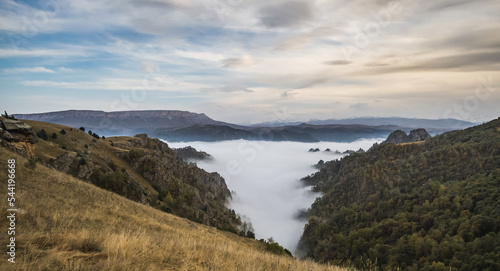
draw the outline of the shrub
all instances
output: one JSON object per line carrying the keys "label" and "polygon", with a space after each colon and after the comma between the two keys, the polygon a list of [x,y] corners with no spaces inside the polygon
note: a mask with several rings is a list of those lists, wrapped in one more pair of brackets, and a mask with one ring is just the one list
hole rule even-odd
{"label": "shrub", "polygon": [[270,252],[274,254],[281,255],[287,255],[292,256],[291,252],[288,250],[282,247],[279,243],[275,242],[273,238],[271,237],[266,241],[260,240],[263,241],[265,243],[266,247],[266,251]]}
{"label": "shrub", "polygon": [[85,132],[85,128],[84,127],[81,127],[78,129],[82,131]]}
{"label": "shrub", "polygon": [[52,133],[51,137],[54,139],[57,139],[57,134],[56,133]]}
{"label": "shrub", "polygon": [[36,135],[39,139],[40,138],[44,140],[47,140],[48,138],[48,136],[45,130],[43,129],[40,130],[40,131],[36,133]]}
{"label": "shrub", "polygon": [[60,133],[64,135],[66,135],[67,132],[63,129],[61,129]]}
{"label": "shrub", "polygon": [[35,168],[38,161],[38,158],[36,157],[30,157],[26,163],[25,162],[25,166],[31,169],[34,169]]}

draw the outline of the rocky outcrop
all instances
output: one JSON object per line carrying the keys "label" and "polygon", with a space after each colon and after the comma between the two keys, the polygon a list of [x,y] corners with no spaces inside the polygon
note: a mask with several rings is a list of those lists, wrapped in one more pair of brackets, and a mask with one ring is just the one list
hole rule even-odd
{"label": "rocky outcrop", "polygon": [[5,118],[1,117],[0,120],[0,144],[13,149],[17,152],[26,157],[31,157],[35,155],[35,149],[34,144],[38,142],[38,138],[36,136],[33,132],[32,127],[19,120]]}
{"label": "rocky outcrop", "polygon": [[411,142],[421,141],[431,137],[429,133],[424,129],[420,128],[421,129],[416,129],[411,131],[409,135]]}
{"label": "rocky outcrop", "polygon": [[205,160],[212,160],[213,158],[211,155],[205,152],[196,150],[196,149],[190,146],[186,146],[188,147],[174,149],[178,157],[182,158],[185,161],[196,160],[200,161]]}
{"label": "rocky outcrop", "polygon": [[397,143],[395,144],[408,143],[415,142],[424,140],[431,137],[427,132],[425,129],[420,128],[420,129],[411,130],[409,135],[407,135],[405,131],[397,130],[391,133],[388,137],[383,143]]}
{"label": "rocky outcrop", "polygon": [[126,161],[139,173],[162,195],[173,198],[175,203],[172,212],[196,221],[212,226],[226,229],[231,228],[234,224],[227,212],[226,203],[231,198],[231,194],[223,178],[217,173],[209,173],[193,165],[186,164],[181,158],[176,155],[175,151],[169,148],[167,144],[157,139],[149,138],[146,135],[142,134],[129,139],[124,143],[118,143],[114,145],[122,150],[116,151],[116,155],[120,157]]}

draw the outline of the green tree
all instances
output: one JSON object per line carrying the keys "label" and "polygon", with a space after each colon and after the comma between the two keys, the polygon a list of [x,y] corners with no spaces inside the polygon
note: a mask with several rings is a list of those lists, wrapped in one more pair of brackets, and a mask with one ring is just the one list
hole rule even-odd
{"label": "green tree", "polygon": [[47,132],[43,129],[40,130],[40,131],[36,133],[36,135],[39,139],[40,138],[44,140],[47,140],[48,138]]}

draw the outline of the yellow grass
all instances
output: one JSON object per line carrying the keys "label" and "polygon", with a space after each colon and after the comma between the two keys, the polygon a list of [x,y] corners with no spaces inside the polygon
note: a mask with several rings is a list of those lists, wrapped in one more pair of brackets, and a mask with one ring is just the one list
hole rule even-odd
{"label": "yellow grass", "polygon": [[15,158],[17,162],[16,179],[16,200],[17,208],[16,243],[17,247],[16,263],[12,264],[7,261],[8,255],[4,252],[8,243],[6,211],[3,207],[0,228],[0,245],[3,249],[0,255],[0,270],[274,270],[345,270],[332,266],[320,265],[310,261],[302,261],[283,256],[277,256],[265,252],[262,244],[257,241],[245,238],[186,220],[134,202],[39,164],[33,170],[26,166],[27,159],[0,147],[0,171],[2,190],[1,200],[6,204],[7,192],[6,185],[7,159]]}
{"label": "yellow grass", "polygon": [[414,144],[418,145],[422,144],[426,141],[423,140],[421,141],[410,142],[404,143],[400,143],[397,145],[403,145],[401,146],[406,145]]}

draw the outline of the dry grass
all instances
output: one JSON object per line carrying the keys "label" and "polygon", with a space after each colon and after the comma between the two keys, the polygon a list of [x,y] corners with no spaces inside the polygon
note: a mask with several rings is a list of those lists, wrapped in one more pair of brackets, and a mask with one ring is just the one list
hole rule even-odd
{"label": "dry grass", "polygon": [[[3,177],[7,171],[7,159],[13,158],[17,159],[17,172],[16,179],[17,189],[16,200],[18,211],[16,235],[17,249],[16,264],[8,263],[6,252],[0,253],[0,270],[288,270],[345,270],[336,267],[321,265],[308,261],[302,261],[283,256],[277,256],[264,252],[262,244],[254,240],[245,238],[186,220],[131,201],[41,165],[37,165],[35,169],[25,167],[26,159],[0,147],[0,172]],[[7,230],[6,211],[3,211],[0,227],[0,246],[5,248],[7,244]],[[6,182],[2,181],[2,202],[6,202]]]}
{"label": "dry grass", "polygon": [[423,141],[419,141],[404,143],[399,143],[398,145],[404,146],[405,145],[409,145],[413,144],[418,145],[425,143],[425,140],[421,140]]}
{"label": "dry grass", "polygon": [[[49,163],[50,159],[55,159],[60,155],[64,153],[70,153],[73,157],[77,157],[77,151],[86,152],[95,160],[103,164],[107,162],[103,159],[111,160],[119,167],[126,169],[126,171],[134,176],[134,179],[139,181],[143,186],[147,188],[153,197],[157,197],[157,191],[151,187],[151,185],[127,163],[117,157],[115,151],[121,149],[111,146],[111,141],[127,142],[131,137],[114,137],[97,140],[89,134],[78,129],[56,124],[29,120],[22,121],[32,126],[35,133],[43,129],[46,131],[49,137],[47,141],[40,139],[35,146],[35,152],[37,157],[46,163]],[[52,133],[56,133],[58,137],[55,139],[51,138]],[[66,135],[59,134],[62,129],[66,130]],[[67,149],[61,149],[62,145]]]}

